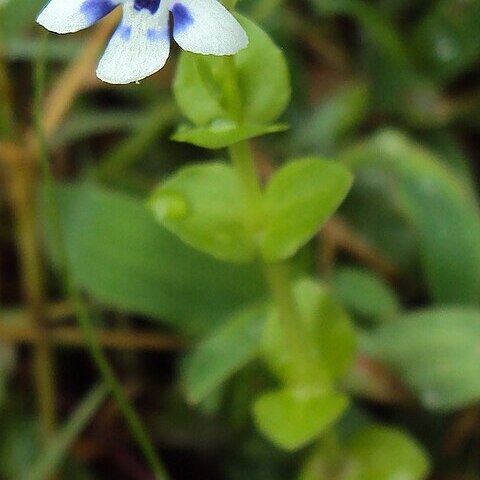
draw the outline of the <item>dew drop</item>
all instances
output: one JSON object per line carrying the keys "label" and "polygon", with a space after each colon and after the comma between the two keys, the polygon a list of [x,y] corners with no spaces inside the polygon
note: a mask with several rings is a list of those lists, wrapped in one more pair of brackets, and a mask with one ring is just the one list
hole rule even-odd
{"label": "dew drop", "polygon": [[189,215],[189,206],[185,197],[179,193],[173,192],[163,192],[156,195],[152,203],[153,210],[157,218],[161,221],[178,221],[183,220]]}

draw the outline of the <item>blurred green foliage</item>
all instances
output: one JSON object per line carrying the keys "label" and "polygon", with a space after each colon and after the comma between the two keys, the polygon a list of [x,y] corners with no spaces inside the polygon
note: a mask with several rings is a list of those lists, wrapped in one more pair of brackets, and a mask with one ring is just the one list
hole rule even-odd
{"label": "blurred green foliage", "polygon": [[[245,53],[237,57],[245,110],[239,113],[248,125],[239,125],[225,113],[230,93],[214,94],[229,84],[225,62],[182,54],[174,82],[166,70],[139,85],[115,88],[89,82],[49,142],[56,171],[63,228],[76,283],[89,297],[98,325],[138,325],[181,334],[195,344],[186,355],[163,354],[152,361],[144,355],[116,358],[121,374],[143,384],[140,405],[175,479],[280,480],[413,480],[425,478],[474,479],[480,475],[478,416],[480,396],[480,227],[477,160],[480,101],[480,34],[480,3],[475,0],[320,0],[297,1],[240,0],[241,21],[259,46],[253,65]],[[325,379],[326,391],[304,390],[296,381],[306,372],[292,372],[288,349],[275,332],[275,313],[269,309],[260,265],[222,263],[181,243],[171,231],[220,259],[247,261],[254,255],[234,221],[241,216],[228,168],[217,163],[225,155],[174,142],[170,138],[208,148],[220,148],[238,140],[284,130],[288,123],[290,130],[254,141],[262,169],[281,184],[282,163],[300,155],[324,160],[298,174],[298,185],[290,190],[273,185],[268,207],[282,220],[291,203],[305,197],[315,205],[315,186],[337,175],[348,185],[347,166],[354,174],[353,188],[337,215],[348,231],[338,239],[327,227],[317,242],[311,240],[316,222],[328,216],[342,199],[333,196],[327,213],[318,202],[313,219],[296,217],[298,237],[264,240],[265,257],[279,259],[299,251],[294,263],[300,303],[317,348],[306,376]],[[12,2],[0,8],[0,142],[15,142],[30,124],[32,62],[38,52],[38,31],[32,20],[45,1]],[[0,346],[0,479],[25,478],[33,459],[41,457],[32,404],[17,399],[28,390],[22,374],[25,359]],[[166,206],[152,203],[164,226],[158,224],[145,204],[157,182],[168,178],[156,195],[171,187],[201,198],[213,224],[176,222],[184,207],[176,198]],[[51,36],[48,46],[49,86],[82,50],[88,34],[69,37]],[[70,457],[66,470],[69,479],[108,478],[126,440],[105,450],[103,461],[86,468]],[[48,291],[56,295],[55,256],[44,215],[38,220],[51,266]],[[62,352],[61,379],[75,377],[87,361]],[[14,236],[10,219],[5,213],[0,240],[1,256],[11,255]],[[2,288],[1,317],[20,307],[17,293]],[[264,358],[285,383],[281,388],[259,359]],[[171,173],[195,159],[204,163],[171,177]],[[1,267],[8,282],[19,283],[10,266]],[[298,452],[285,452],[262,438],[255,425],[278,445]],[[72,395],[70,381],[58,386],[65,396]],[[358,379],[354,390],[344,376],[347,371]],[[280,124],[276,123],[291,94],[292,101]],[[329,323],[322,336],[315,333],[325,318]],[[190,123],[177,129],[180,112]],[[274,38],[275,43],[251,21],[256,21]],[[313,444],[309,442],[326,429],[327,433]],[[225,229],[225,236],[204,239]],[[300,419],[293,429],[289,415]]]}

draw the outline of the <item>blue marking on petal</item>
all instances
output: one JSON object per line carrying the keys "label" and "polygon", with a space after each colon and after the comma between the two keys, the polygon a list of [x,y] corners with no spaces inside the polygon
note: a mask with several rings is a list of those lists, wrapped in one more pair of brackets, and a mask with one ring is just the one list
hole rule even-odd
{"label": "blue marking on petal", "polygon": [[152,42],[164,41],[169,39],[169,33],[167,29],[161,29],[149,28],[147,31],[147,39]]}
{"label": "blue marking on petal", "polygon": [[90,24],[92,24],[96,22],[105,16],[113,10],[117,6],[118,5],[111,0],[85,0],[82,4],[80,8],[80,12],[86,17]]}
{"label": "blue marking on petal", "polygon": [[132,27],[129,25],[121,23],[118,27],[116,32],[117,36],[118,34],[122,40],[126,42],[130,40],[131,35],[132,31]]}
{"label": "blue marking on petal", "polygon": [[181,3],[175,3],[171,9],[174,19],[174,34],[179,33],[185,30],[189,27],[194,23],[194,19],[191,14],[189,10],[186,6]]}
{"label": "blue marking on petal", "polygon": [[147,9],[152,15],[156,13],[158,11],[160,4],[161,0],[135,0],[134,2],[134,6],[135,10],[140,11],[143,9]]}

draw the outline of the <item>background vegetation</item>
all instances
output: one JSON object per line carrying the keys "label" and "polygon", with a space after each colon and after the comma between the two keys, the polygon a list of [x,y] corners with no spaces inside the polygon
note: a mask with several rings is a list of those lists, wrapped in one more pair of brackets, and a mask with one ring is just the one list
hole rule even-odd
{"label": "background vegetation", "polygon": [[[254,308],[267,297],[261,270],[255,263],[239,266],[221,263],[191,249],[158,224],[144,203],[156,185],[183,165],[224,155],[170,140],[182,117],[171,92],[176,59],[172,58],[165,70],[138,85],[111,88],[94,78],[95,63],[116,21],[113,17],[81,35],[44,37],[33,21],[45,0],[13,1],[0,6],[0,269],[0,479],[46,478],[61,465],[64,479],[148,479],[150,474],[115,402],[105,394],[75,319],[75,298],[64,295],[62,254],[56,248],[51,206],[42,194],[50,185],[41,174],[41,160],[47,146],[55,178],[61,224],[74,283],[85,294],[88,312],[131,404],[135,405],[173,479],[283,480],[352,480],[479,479],[480,475],[480,231],[477,180],[480,91],[480,3],[475,0],[241,0],[237,9],[264,28],[287,55],[292,79],[292,103],[282,119],[291,129],[254,141],[257,165],[265,179],[289,157],[313,154],[345,163],[355,175],[354,187],[338,212],[295,258],[294,271],[319,278],[354,322],[356,353],[340,383],[352,400],[349,410],[317,442],[289,452],[268,440],[252,421],[251,406],[256,396],[275,382],[259,358],[261,318],[249,330],[230,320],[239,309]],[[45,104],[38,94],[43,80],[38,58],[45,54],[47,64]],[[330,349],[341,357],[344,344],[331,341]],[[45,146],[37,131],[40,123],[45,134]]]}

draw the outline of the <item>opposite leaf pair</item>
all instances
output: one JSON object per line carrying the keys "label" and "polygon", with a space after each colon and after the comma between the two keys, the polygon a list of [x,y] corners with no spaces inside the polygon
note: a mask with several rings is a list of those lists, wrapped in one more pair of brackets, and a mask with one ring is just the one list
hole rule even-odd
{"label": "opposite leaf pair", "polygon": [[215,162],[187,167],[161,184],[155,191],[150,201],[150,206],[159,222],[189,245],[220,260],[238,263],[250,262],[259,254],[268,262],[280,261],[291,257],[314,236],[323,223],[333,214],[345,197],[352,183],[351,173],[340,164],[315,157],[307,157],[287,164],[275,173],[266,187],[263,197],[264,221],[260,231],[254,236],[246,227],[246,215],[243,196],[235,171],[226,164]]}

